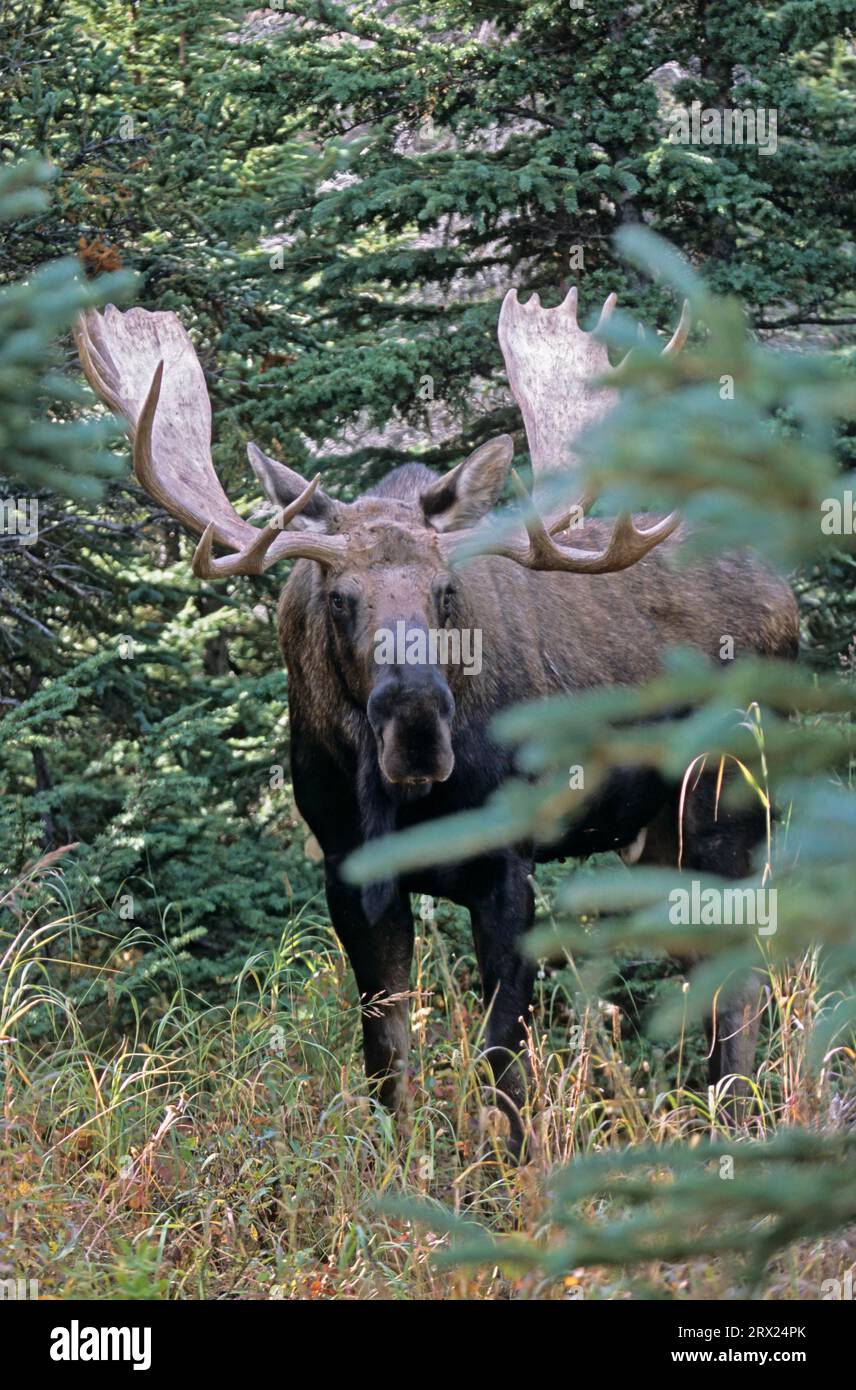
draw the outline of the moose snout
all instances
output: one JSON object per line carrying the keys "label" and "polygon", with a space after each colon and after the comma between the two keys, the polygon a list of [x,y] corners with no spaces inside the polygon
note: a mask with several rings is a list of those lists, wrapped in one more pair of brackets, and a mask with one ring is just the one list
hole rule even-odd
{"label": "moose snout", "polygon": [[434,668],[413,668],[392,667],[382,675],[372,692],[367,705],[367,715],[376,739],[380,769],[385,779],[393,784],[427,788],[431,783],[447,781],[455,765],[450,731],[456,705],[442,672]]}

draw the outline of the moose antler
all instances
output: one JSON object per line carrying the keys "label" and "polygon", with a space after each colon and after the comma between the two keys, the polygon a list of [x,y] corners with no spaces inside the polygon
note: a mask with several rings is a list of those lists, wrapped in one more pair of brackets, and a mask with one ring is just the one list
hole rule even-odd
{"label": "moose antler", "polygon": [[[126,419],[133,447],[136,478],[154,500],[191,531],[202,535],[193,558],[193,573],[202,578],[261,573],[282,558],[308,558],[330,564],[347,543],[343,535],[328,536],[309,531],[286,533],[283,528],[306,506],[319,484],[317,475],[295,501],[264,528],[256,528],[238,515],[219,483],[211,457],[211,410],[204,375],[188,334],[175,314],[134,308],[123,313],[110,304],[103,315],[88,309],[75,326],[75,337],[83,370],[92,387],[112,410]],[[212,556],[214,542],[232,553],[219,560]]]}
{"label": "moose antler", "polygon": [[[498,333],[511,389],[523,416],[533,472],[533,500],[525,515],[526,536],[492,540],[488,534],[480,552],[504,556],[527,568],[592,574],[618,571],[630,567],[674,532],[681,519],[676,511],[645,529],[638,529],[627,512],[617,517],[607,546],[602,551],[572,547],[554,538],[567,527],[572,516],[586,510],[593,498],[586,495],[545,522],[536,510],[546,477],[575,468],[572,442],[579,433],[609,413],[618,400],[618,387],[627,358],[615,370],[610,367],[606,346],[596,336],[613,313],[618,297],[613,293],[606,299],[594,332],[580,330],[577,319],[577,289],[572,287],[561,305],[553,309],[542,308],[537,293],[522,305],[514,288],[506,294],[499,317]],[[662,355],[670,355],[681,350],[690,331],[690,307],[685,301],[677,328]],[[465,536],[461,531],[442,538],[445,549],[460,545]],[[528,497],[519,479],[514,475],[520,493]]]}

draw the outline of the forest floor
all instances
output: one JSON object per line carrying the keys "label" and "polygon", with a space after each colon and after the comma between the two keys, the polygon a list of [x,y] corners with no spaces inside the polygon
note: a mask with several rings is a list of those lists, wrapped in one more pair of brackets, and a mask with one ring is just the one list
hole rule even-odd
{"label": "forest floor", "polygon": [[[39,1296],[53,1298],[618,1299],[632,1297],[723,1299],[745,1294],[741,1261],[728,1257],[563,1269],[559,1275],[505,1261],[469,1269],[448,1264],[449,1212],[511,1240],[522,1232],[550,1250],[559,1238],[545,1203],[545,1184],[555,1167],[583,1154],[727,1134],[721,1103],[705,1086],[700,1030],[687,1030],[665,1046],[653,1046],[639,1031],[631,969],[607,997],[588,996],[575,965],[542,971],[532,1015],[530,1057],[535,1084],[531,1157],[519,1168],[509,1162],[502,1137],[503,1121],[489,1102],[479,1058],[485,1022],[460,914],[442,904],[418,933],[412,1006],[412,1070],[408,1108],[397,1124],[365,1095],[356,994],[348,967],[318,902],[286,925],[277,951],[251,957],[222,1004],[211,1005],[184,992],[177,960],[173,989],[162,973],[143,1007],[121,1008],[121,947],[100,968],[111,973],[106,1005],[95,1017],[73,1006],[52,982],[68,922],[56,923],[53,933],[22,933],[7,948],[2,1044],[5,1066],[0,1152],[0,1278],[37,1279]],[[856,1088],[856,1056],[841,1048],[817,1076],[809,1072],[805,1046],[819,991],[810,954],[786,976],[768,976],[758,1082],[740,1138],[762,1137],[797,1123],[813,1128],[840,1126]],[[856,1231],[791,1247],[770,1264],[758,1298],[812,1300],[856,1260]],[[580,1220],[603,1220],[604,1202],[582,1203]],[[656,987],[682,989],[674,972]]]}

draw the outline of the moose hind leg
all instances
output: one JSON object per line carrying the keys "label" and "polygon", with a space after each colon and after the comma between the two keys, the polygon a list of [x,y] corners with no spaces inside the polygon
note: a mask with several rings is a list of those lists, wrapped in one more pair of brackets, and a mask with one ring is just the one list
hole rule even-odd
{"label": "moose hind leg", "polygon": [[392,895],[380,920],[372,922],[365,913],[361,891],[341,882],[334,861],[328,860],[326,864],[328,906],[334,927],[346,951],[355,976],[361,1000],[363,1043],[366,1075],[371,1088],[389,1110],[401,1107],[406,1091],[409,1044],[409,988],[414,936],[412,915],[408,896],[397,892]]}
{"label": "moose hind leg", "polygon": [[741,1119],[747,1107],[746,1100],[750,1092],[750,1080],[755,1070],[755,1057],[761,1014],[760,989],[758,978],[751,976],[744,979],[729,993],[724,990],[705,1026],[709,1052],[709,1084],[714,1087],[727,1077],[733,1077],[726,1105],[729,1114],[736,1120]]}
{"label": "moose hind leg", "polygon": [[[755,1058],[761,1013],[760,980],[756,974],[726,982],[706,1023],[709,1057],[709,1085],[716,1086],[727,1077],[733,1077],[725,1104],[728,1116],[737,1122],[744,1117],[755,1069]],[[753,851],[763,837],[765,824],[763,815],[755,809],[729,810],[720,803],[717,811],[712,783],[705,778],[691,801],[686,829],[684,871],[696,870],[736,879],[748,878],[753,872]]]}

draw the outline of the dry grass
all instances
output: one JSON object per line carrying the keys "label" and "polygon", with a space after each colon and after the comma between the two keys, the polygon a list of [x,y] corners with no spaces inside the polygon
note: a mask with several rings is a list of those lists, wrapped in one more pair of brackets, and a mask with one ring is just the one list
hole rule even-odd
{"label": "dry grass", "polygon": [[[621,1298],[640,1293],[719,1300],[739,1292],[739,1270],[722,1259],[628,1270],[576,1268],[557,1280],[493,1269],[468,1272],[436,1266],[447,1237],[384,1209],[384,1201],[404,1194],[440,1204],[495,1231],[548,1238],[542,1183],[553,1166],[601,1149],[706,1136],[724,1129],[718,1100],[685,1084],[689,1038],[676,1039],[669,1061],[674,1081],[667,1087],[629,1037],[618,1009],[592,1001],[574,1008],[551,977],[544,978],[531,1020],[530,1055],[536,1084],[533,1157],[518,1170],[506,1161],[499,1116],[485,1101],[479,1057],[484,1020],[466,954],[454,954],[436,929],[422,928],[413,995],[413,1076],[408,1111],[397,1125],[364,1095],[356,1002],[349,971],[328,927],[307,917],[290,924],[273,959],[252,959],[232,988],[232,1006],[208,1007],[181,991],[137,1018],[133,1029],[118,1037],[113,1014],[95,1037],[51,982],[56,966],[45,963],[51,943],[67,939],[67,921],[5,937],[1,1043],[5,1065],[0,1133],[0,1278],[37,1278],[42,1297],[268,1298]],[[818,1002],[815,960],[809,954],[789,974],[770,979],[767,1038],[746,1138],[767,1135],[786,1125],[831,1126],[842,1122],[842,1095],[854,1092],[854,1056],[841,1049],[819,1077],[807,1071],[806,1040]],[[771,1269],[765,1297],[817,1299],[823,1278],[841,1276],[856,1258],[853,1233],[793,1248]],[[121,947],[101,967],[121,972]],[[25,1040],[36,1018],[44,1035]]]}

